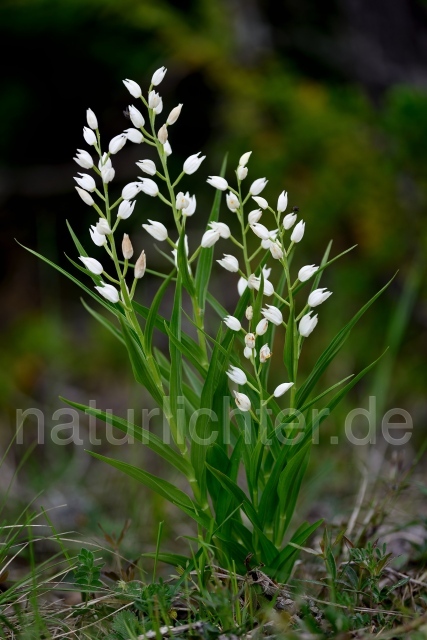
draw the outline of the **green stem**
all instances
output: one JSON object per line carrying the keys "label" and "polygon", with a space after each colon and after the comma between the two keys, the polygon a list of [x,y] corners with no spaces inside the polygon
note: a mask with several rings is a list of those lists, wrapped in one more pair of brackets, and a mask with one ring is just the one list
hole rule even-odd
{"label": "green stem", "polygon": [[[156,138],[156,144],[158,153],[162,166],[171,202],[170,203],[162,197],[161,199],[171,206],[178,234],[180,237],[186,221],[181,222],[179,212],[176,208],[176,198],[174,190],[174,186],[181,178],[183,174],[172,184],[169,173],[167,163],[167,158],[162,145]],[[204,322],[202,312],[200,308],[196,293],[190,294],[192,303],[194,319],[197,329],[199,344],[202,350],[205,365],[208,361],[207,346],[204,331]],[[155,115],[152,110],[150,113],[150,122],[153,133],[155,135],[154,123],[155,121]],[[186,264],[189,264],[188,259]]]}
{"label": "green stem", "polygon": [[295,307],[292,289],[292,285],[289,267],[289,255],[295,243],[291,243],[287,252],[284,247],[284,229],[280,222],[280,216],[275,214],[276,223],[279,230],[281,243],[284,255],[280,261],[283,267],[284,267],[288,291],[289,302],[288,303],[283,299],[280,300],[289,306],[289,319],[287,325],[287,332],[289,329],[290,319],[293,315],[295,321],[292,323],[293,331],[291,338],[293,342],[293,360],[292,365],[291,380],[295,384],[291,387],[290,394],[290,400],[289,404],[291,409],[295,408],[295,400],[297,389],[296,381],[297,377],[299,353],[298,338],[298,334],[295,316]]}

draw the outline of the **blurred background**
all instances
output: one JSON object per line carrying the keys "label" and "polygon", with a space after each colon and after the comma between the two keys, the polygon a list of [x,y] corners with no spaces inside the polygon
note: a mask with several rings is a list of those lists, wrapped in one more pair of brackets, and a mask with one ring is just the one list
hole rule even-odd
{"label": "blurred background", "polygon": [[[96,398],[98,406],[122,416],[128,406],[144,406],[145,398],[134,382],[127,360],[118,343],[83,310],[78,288],[18,245],[15,239],[68,269],[66,254],[77,258],[66,228],[66,219],[95,258],[88,232],[94,214],[75,194],[73,177],[79,169],[72,159],[76,148],[87,148],[81,135],[88,106],[95,110],[105,142],[128,126],[122,110],[134,102],[121,82],[128,77],[146,87],[154,70],[163,65],[169,69],[160,89],[167,112],[180,101],[185,105],[170,135],[172,173],[178,173],[186,156],[201,151],[208,157],[185,187],[196,193],[199,208],[190,222],[190,245],[194,251],[204,230],[213,192],[205,183],[207,175],[217,174],[225,152],[229,152],[229,177],[243,151],[252,150],[248,181],[266,175],[270,181],[264,195],[273,203],[282,189],[288,190],[291,206],[297,205],[308,226],[295,260],[298,265],[319,263],[329,239],[333,239],[332,256],[357,243],[358,247],[328,270],[323,283],[335,293],[321,309],[319,327],[307,343],[302,366],[308,369],[341,326],[398,271],[392,285],[363,319],[326,378],[325,385],[363,368],[392,345],[379,368],[362,381],[322,431],[321,444],[314,453],[299,512],[318,498],[315,516],[335,517],[352,509],[362,467],[373,452],[344,443],[331,447],[330,435],[340,436],[346,411],[356,406],[367,407],[370,394],[378,397],[379,421],[386,410],[399,406],[411,414],[415,428],[410,444],[398,451],[409,465],[425,438],[427,317],[425,276],[427,189],[427,4],[424,0],[323,0],[120,0],[3,0],[0,4],[0,49],[3,62],[0,102],[0,297],[1,301],[0,444],[4,453],[14,433],[17,409],[37,408],[45,413],[46,445],[37,445],[35,420],[25,423],[24,445],[14,445],[1,468],[0,490],[4,493],[18,470],[8,503],[11,514],[29,503],[58,508],[53,516],[59,527],[71,528],[88,535],[97,531],[97,524],[118,531],[127,517],[132,518],[131,537],[136,548],[151,548],[159,519],[167,518],[170,540],[190,531],[178,517],[171,521],[164,503],[116,472],[91,459],[81,446],[56,447],[48,443],[53,411],[64,406],[58,395],[85,403]],[[168,223],[157,200],[141,197],[127,227],[137,251],[146,248],[152,268],[165,267],[140,225],[149,217]],[[129,144],[113,159],[117,174],[112,187],[117,193],[138,174],[134,162],[151,156],[148,148]],[[156,464],[141,447],[109,449],[104,442],[97,449],[154,468]],[[233,285],[223,294],[224,272],[216,272],[213,287],[231,312],[238,295]],[[138,296],[148,305],[157,283],[147,278]],[[230,247],[217,245],[217,258]],[[280,357],[274,374],[280,379]],[[223,221],[231,214],[223,207]],[[88,428],[82,420],[84,438]]]}

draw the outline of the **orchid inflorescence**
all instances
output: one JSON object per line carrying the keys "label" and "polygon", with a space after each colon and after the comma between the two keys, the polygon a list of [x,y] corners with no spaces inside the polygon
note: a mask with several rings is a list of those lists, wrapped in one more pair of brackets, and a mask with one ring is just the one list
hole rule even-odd
{"label": "orchid inflorescence", "polygon": [[[124,80],[124,84],[134,99],[141,101],[145,115],[133,104],[125,112],[132,125],[116,136],[103,149],[96,114],[88,108],[83,136],[89,150],[78,149],[74,159],[85,171],[76,176],[76,189],[83,202],[94,209],[99,220],[88,230],[94,245],[104,252],[113,265],[112,273],[106,271],[104,261],[89,255],[68,225],[82,265],[70,261],[93,280],[94,291],[69,272],[29,249],[68,277],[114,317],[115,323],[88,307],[94,317],[118,339],[128,352],[134,377],[162,410],[164,423],[172,435],[162,440],[143,422],[142,427],[108,412],[68,400],[69,404],[135,437],[185,478],[186,491],[145,469],[91,451],[92,455],[129,475],[165,498],[197,523],[200,550],[214,548],[218,561],[244,572],[248,553],[264,564],[267,574],[287,582],[298,552],[321,522],[300,524],[286,545],[285,537],[292,521],[301,483],[309,461],[313,433],[356,383],[375,365],[374,361],[355,376],[349,375],[317,394],[317,385],[358,321],[387,285],[362,307],[333,338],[304,379],[298,370],[302,347],[317,325],[318,315],[313,311],[331,296],[331,292],[319,286],[325,268],[352,249],[330,258],[330,242],[318,264],[306,264],[291,278],[291,262],[306,230],[297,206],[288,207],[288,193],[282,190],[273,208],[264,196],[268,182],[265,177],[257,178],[245,189],[251,152],[244,153],[237,164],[233,185],[225,177],[225,160],[219,174],[207,177],[207,182],[215,191],[207,227],[194,251],[189,245],[186,226],[198,207],[195,194],[180,184],[197,171],[206,158],[199,151],[187,157],[177,178],[171,178],[167,161],[172,152],[168,134],[180,117],[183,104],[175,106],[160,126],[156,121],[163,111],[163,100],[157,89],[167,72],[163,66],[154,73],[146,96],[134,80]],[[147,267],[144,249],[133,264],[134,248],[129,234],[123,233],[119,249],[116,230],[134,215],[139,194],[160,199],[170,211],[175,228],[172,239],[170,226],[147,216],[141,227],[151,238],[170,247],[171,272],[165,275]],[[113,158],[128,143],[150,145],[157,153],[156,160],[145,158],[135,163],[142,175],[122,188],[121,196],[110,203],[110,186],[115,177]],[[234,279],[239,297],[235,310],[229,313],[209,290],[215,245],[226,241],[229,247],[216,262]],[[147,272],[163,280],[148,307],[135,299],[137,285]],[[279,381],[269,392],[269,366],[279,341],[274,338],[278,330],[283,336],[283,358],[274,355]],[[215,338],[205,320],[208,307],[221,319]],[[169,319],[160,313],[160,304],[172,289],[173,303]],[[155,331],[163,334],[168,342],[168,354],[155,347]],[[223,195],[228,217],[225,223],[218,220]],[[235,407],[230,411],[228,385],[233,385]],[[187,314],[183,295],[191,300],[193,314]],[[282,410],[277,401],[285,395],[288,408]],[[190,332],[182,324],[184,314],[189,321]],[[312,287],[308,295],[301,292],[307,284]]]}
{"label": "orchid inflorescence", "polygon": [[[101,179],[104,192],[99,191],[93,177],[86,173],[78,173],[76,190],[85,203],[95,208],[100,217],[97,223],[90,228],[90,235],[95,245],[104,248],[114,263],[116,276],[108,275],[99,261],[86,256],[79,257],[90,273],[102,276],[111,282],[101,281],[95,288],[108,302],[121,304],[128,312],[138,281],[144,276],[146,269],[145,251],[141,253],[133,268],[134,279],[130,290],[125,281],[133,251],[132,243],[128,235],[124,234],[122,245],[123,260],[119,259],[116,249],[114,235],[120,222],[133,214],[136,202],[134,198],[140,193],[159,198],[171,209],[178,234],[185,232],[186,220],[195,213],[197,204],[195,195],[182,191],[176,192],[176,188],[184,176],[191,175],[197,171],[205,158],[200,152],[190,155],[185,161],[181,173],[172,184],[166,162],[172,151],[168,138],[168,128],[178,120],[183,104],[178,104],[169,114],[164,124],[156,130],[156,117],[163,112],[163,100],[155,89],[162,82],[167,70],[162,67],[153,74],[147,98],[143,96],[141,86],[129,79],[123,81],[130,94],[136,99],[140,99],[147,110],[151,133],[145,127],[146,121],[142,113],[133,105],[128,105],[127,114],[133,126],[109,141],[108,152],[102,151],[97,119],[91,108],[86,112],[87,125],[82,132],[86,143],[94,148],[99,158],[97,166],[87,151],[78,148],[75,160],[82,168],[93,170]],[[282,309],[294,309],[293,291],[297,285],[310,279],[320,268],[314,264],[300,268],[296,282],[290,282],[289,259],[296,244],[303,240],[306,222],[298,219],[298,206],[288,213],[288,195],[285,190],[279,195],[275,210],[261,194],[269,181],[265,178],[258,178],[252,182],[246,195],[242,196],[242,183],[248,176],[248,164],[252,151],[241,155],[236,171],[237,185],[234,189],[223,176],[208,176],[207,183],[216,189],[226,193],[226,206],[237,218],[241,228],[241,240],[232,235],[229,225],[223,222],[210,221],[193,256],[189,257],[187,235],[184,241],[188,268],[202,250],[213,247],[220,239],[228,240],[238,247],[242,254],[241,263],[234,255],[226,253],[216,262],[228,272],[239,274],[237,287],[240,297],[247,288],[271,299],[276,304],[265,304],[255,319],[252,306],[248,307],[245,314],[248,321],[247,332],[238,319],[232,316],[224,317],[224,323],[229,329],[244,334],[243,356],[251,362],[258,378],[261,366],[272,356],[269,343],[262,345],[257,354],[256,345],[257,339],[266,333],[270,324],[287,328]],[[142,173],[152,177],[141,176],[124,187],[120,198],[110,205],[107,187],[115,175],[111,157],[120,151],[128,141],[137,144],[145,143],[156,148],[160,159],[161,169],[150,159],[139,160],[136,164]],[[326,288],[318,288],[311,292],[303,309],[297,318],[298,324],[298,357],[303,337],[309,336],[317,325],[318,317],[311,310],[325,301],[332,294]],[[286,299],[277,292],[269,279],[272,270],[264,264],[258,276],[251,266],[261,251],[269,251],[272,258],[280,264],[285,272],[288,295]],[[178,245],[169,236],[168,230],[163,223],[149,219],[141,227],[158,242],[167,241],[171,246],[176,268]],[[242,369],[231,366],[227,374],[231,381],[242,386],[249,383]],[[236,404],[243,411],[251,411],[251,403],[247,395],[235,391]],[[250,230],[261,241],[258,249],[249,257],[247,236]],[[279,397],[294,386],[294,381],[280,384],[271,397]],[[273,215],[275,229],[269,229],[260,221],[267,212]],[[154,175],[166,184],[168,194],[162,195]],[[253,201],[258,206],[245,216],[243,207]],[[118,214],[113,224],[112,218],[115,208]],[[95,200],[96,195],[101,202],[99,207]]]}

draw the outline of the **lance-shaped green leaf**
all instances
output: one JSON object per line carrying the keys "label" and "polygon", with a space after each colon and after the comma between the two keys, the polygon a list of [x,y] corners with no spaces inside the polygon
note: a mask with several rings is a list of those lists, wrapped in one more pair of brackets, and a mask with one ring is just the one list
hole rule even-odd
{"label": "lance-shaped green leaf", "polygon": [[[205,372],[202,362],[203,358],[203,353],[198,343],[184,333],[181,333],[182,352],[193,364],[198,363],[197,369]],[[174,339],[174,333],[170,331],[170,322],[158,313],[154,320],[154,327],[160,331],[171,339]],[[133,301],[132,304],[136,313],[142,317],[147,319],[150,313],[150,308]]]}
{"label": "lance-shaped green leaf", "polygon": [[276,542],[280,544],[286,531],[290,524],[293,513],[295,509],[302,481],[306,471],[310,455],[311,443],[307,443],[307,445],[299,451],[296,455],[289,459],[285,467],[280,476],[277,488],[278,504],[278,516],[276,532],[277,534]]}
{"label": "lance-shaped green leaf", "polygon": [[48,264],[73,282],[99,303],[115,315],[119,317],[124,315],[122,310],[118,304],[113,304],[107,301],[107,300],[90,289],[71,274],[42,255],[18,242],[19,245],[29,252]]}
{"label": "lance-shaped green leaf", "polygon": [[[292,448],[296,446],[289,437],[288,442],[283,443],[281,447],[280,453],[274,463],[260,501],[258,512],[261,521],[264,527],[268,522],[272,522],[277,504],[278,496],[278,486],[281,474],[286,464],[287,458],[293,454]],[[277,438],[279,430],[281,431],[285,425],[290,423],[299,416],[293,412],[285,418],[280,426],[275,429],[272,438]],[[298,452],[294,449],[295,454]]]}
{"label": "lance-shaped green leaf", "polygon": [[194,392],[198,395],[199,399],[200,399],[203,387],[203,383],[199,376],[195,373],[188,363],[184,361],[183,364],[184,371],[190,385]]}
{"label": "lance-shaped green leaf", "polygon": [[259,556],[260,561],[264,564],[268,566],[274,565],[275,561],[278,556],[278,551],[275,546],[260,529],[254,527],[253,536],[253,545],[255,549],[260,549]]}
{"label": "lance-shaped green leaf", "polygon": [[[270,575],[284,583],[289,581],[294,563],[299,554],[299,550],[290,545],[286,545],[275,560],[275,564]],[[298,546],[303,546],[306,541],[316,530],[322,524],[323,520],[319,520],[310,526],[308,523],[303,523],[292,536],[290,542]]]}
{"label": "lance-shaped green leaf", "polygon": [[121,333],[116,326],[105,317],[97,312],[88,305],[82,297],[81,302],[84,307],[88,312],[90,314],[113,335],[124,345],[125,345],[124,339]]}
{"label": "lance-shaped green leaf", "polygon": [[179,238],[177,252],[177,259],[178,269],[179,275],[181,279],[181,286],[185,287],[191,297],[194,297],[195,293],[195,288],[193,279],[189,270],[187,254],[186,255],[185,228],[184,224]]}
{"label": "lance-shaped green leaf", "polygon": [[295,321],[294,307],[292,306],[289,311],[289,315],[286,329],[285,338],[283,360],[288,374],[289,380],[295,382],[295,332],[296,328]]}
{"label": "lance-shaped green leaf", "polygon": [[297,407],[302,406],[309,395],[326,369],[337,354],[350,334],[352,329],[358,321],[383,292],[388,288],[395,276],[391,280],[367,302],[337,334],[318,359],[312,371],[297,393],[296,398]]}
{"label": "lance-shaped green leaf", "polygon": [[162,392],[157,386],[153,379],[153,375],[148,364],[147,359],[133,330],[129,328],[126,320],[120,318],[122,332],[126,345],[134,376],[136,381],[145,386],[155,401],[161,406],[163,397]]}
{"label": "lance-shaped green leaf", "polygon": [[357,382],[369,372],[385,354],[387,349],[383,354],[351,379],[351,380],[345,387],[335,394],[325,407],[319,412],[314,419],[312,418],[307,422],[307,426],[303,437],[296,447],[296,449],[301,448],[313,437],[314,431],[318,429],[320,425],[330,414],[334,409],[348,393],[357,383]]}
{"label": "lance-shaped green leaf", "polygon": [[78,239],[73,230],[67,219],[66,223],[71,236],[75,246],[80,256],[82,256],[87,257],[88,255],[83,246]]}
{"label": "lance-shaped green leaf", "polygon": [[[324,263],[322,262],[317,272],[316,278],[328,267],[332,264],[351,251],[357,247],[357,245],[353,245],[353,246],[347,249],[336,256],[330,260]],[[311,280],[309,280],[302,282],[295,286],[295,290],[294,288],[293,291],[294,296],[303,288],[310,284]],[[330,248],[332,247],[332,241],[330,241],[326,250],[325,255],[327,254],[329,255]]]}
{"label": "lance-shaped green leaf", "polygon": [[194,477],[194,472],[189,462],[169,445],[164,443],[163,440],[148,430],[107,412],[79,403],[61,397],[61,399],[69,405],[85,413],[112,425],[121,431],[131,436],[143,444],[147,446],[155,453],[161,457],[167,462],[172,465],[187,477]]}
{"label": "lance-shaped green leaf", "polygon": [[211,524],[211,520],[190,498],[190,497],[172,484],[139,468],[124,462],[118,461],[90,451],[87,452],[92,456],[108,464],[138,481],[142,484],[150,488],[183,511],[204,528],[209,529]]}
{"label": "lance-shaped green leaf", "polygon": [[153,552],[147,552],[140,555],[141,558],[156,559],[159,561],[172,566],[181,567],[184,569],[190,561],[188,557],[177,554],[166,552],[159,552],[161,553]]}
{"label": "lance-shaped green leaf", "polygon": [[[207,371],[200,356],[201,356],[202,352],[196,343],[192,344],[193,343],[192,339],[187,339],[185,334],[181,333],[181,337],[179,340],[171,328],[171,324],[165,322],[164,331],[169,338],[170,345],[173,345],[195,368],[201,375],[202,377],[206,377]],[[192,348],[196,344],[197,349]]]}
{"label": "lance-shaped green leaf", "polygon": [[182,421],[182,411],[179,411],[179,404],[180,400],[183,396],[182,387],[182,358],[181,349],[177,346],[181,341],[181,337],[182,333],[181,328],[182,300],[182,270],[180,269],[178,275],[170,324],[170,332],[176,340],[169,342],[169,348],[171,364],[170,373],[170,405],[171,413],[176,422],[176,436],[182,444],[187,434],[185,432],[185,426]]}
{"label": "lance-shaped green leaf", "polygon": [[[195,284],[197,300],[202,313],[204,314],[207,291],[211,273],[213,261],[214,247],[207,248],[202,248],[198,261],[195,279]],[[218,221],[222,192],[218,190],[216,190],[213,203],[208,222],[214,222]],[[227,156],[224,157],[219,176],[224,177],[227,163]]]}
{"label": "lance-shaped green leaf", "polygon": [[222,329],[220,325],[215,343],[201,397],[200,407],[203,411],[198,420],[197,427],[198,439],[193,439],[191,449],[191,461],[196,473],[196,477],[201,479],[200,483],[202,491],[206,491],[206,483],[204,480],[206,473],[205,463],[208,445],[206,444],[210,437],[210,427],[213,423],[211,419],[213,410],[212,406],[214,397],[216,391],[221,377],[225,375],[225,371],[227,367],[233,343],[233,337],[231,334],[227,340],[227,344],[222,346],[220,338]]}
{"label": "lance-shaped green leaf", "polygon": [[[243,439],[241,435],[234,447],[230,458],[228,458],[224,450],[218,445],[213,445],[209,450],[207,458],[207,462],[214,468],[220,470],[234,482],[237,482],[237,477],[243,443]],[[221,484],[214,475],[209,473],[207,479],[210,488],[209,492],[213,500],[216,519],[218,526],[222,526],[227,520],[235,507],[235,499],[231,493],[223,490]]]}
{"label": "lance-shaped green leaf", "polygon": [[159,288],[151,304],[145,325],[144,340],[145,349],[147,353],[152,353],[152,341],[154,329],[156,325],[156,320],[158,315],[158,311],[166,291],[171,281],[175,274],[173,270],[170,275],[165,279]]}
{"label": "lance-shaped green leaf", "polygon": [[219,481],[226,491],[230,491],[237,501],[237,502],[242,504],[242,509],[252,524],[260,530],[262,530],[262,527],[256,511],[246,495],[242,489],[222,472],[206,463],[206,465],[211,472]]}

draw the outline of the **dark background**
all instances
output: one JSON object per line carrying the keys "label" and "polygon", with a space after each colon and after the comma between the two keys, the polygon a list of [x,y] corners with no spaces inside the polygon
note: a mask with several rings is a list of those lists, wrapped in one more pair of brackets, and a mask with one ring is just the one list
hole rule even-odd
{"label": "dark background", "polygon": [[[405,454],[408,461],[424,439],[427,410],[425,395],[426,301],[425,276],[427,169],[427,3],[423,0],[285,0],[155,0],[59,0],[25,0],[0,3],[0,54],[2,62],[2,87],[0,99],[0,298],[1,302],[0,443],[4,449],[14,434],[16,408],[38,407],[45,412],[47,441],[52,412],[63,405],[58,394],[85,402],[92,398],[118,413],[142,403],[140,390],[135,388],[125,354],[81,307],[78,289],[16,244],[15,239],[68,269],[66,254],[76,258],[65,224],[67,218],[89,251],[92,247],[87,231],[94,214],[75,195],[73,177],[79,169],[72,161],[76,148],[87,148],[81,136],[88,106],[96,112],[105,141],[129,126],[122,111],[132,101],[121,80],[128,77],[147,87],[153,71],[164,64],[169,70],[160,88],[167,111],[180,101],[185,105],[171,136],[173,152],[170,163],[175,174],[189,154],[202,150],[208,157],[191,183],[200,204],[190,226],[193,251],[204,229],[213,191],[203,185],[207,175],[218,173],[224,153],[229,151],[229,175],[243,152],[252,149],[249,180],[266,175],[270,180],[265,194],[273,203],[282,189],[288,190],[291,205],[299,205],[307,224],[305,239],[298,248],[298,264],[318,263],[329,240],[334,239],[333,254],[357,243],[358,247],[328,271],[324,283],[335,293],[325,306],[303,363],[307,369],[343,323],[399,270],[394,282],[356,330],[330,374],[331,384],[344,374],[360,371],[391,343],[393,347],[380,368],[359,385],[335,418],[325,424],[325,434],[340,433],[345,412],[355,406],[367,407],[368,395],[379,395],[380,411],[401,406],[413,416],[415,433]],[[150,542],[166,506],[100,463],[93,463],[81,447],[36,446],[30,420],[25,433],[25,446],[14,446],[1,469],[3,489],[7,487],[24,456],[34,447],[11,491],[16,506],[34,499],[50,507],[68,503],[57,515],[61,524],[91,531],[99,520],[114,528],[130,515],[135,521],[134,538]],[[345,443],[337,447],[319,447],[314,455],[307,494],[325,491],[329,499],[321,514],[333,516],[336,496],[351,495],[358,480],[357,467],[368,455],[352,452]],[[137,247],[147,249],[151,266],[162,267],[140,225],[148,217],[163,220],[158,201],[140,200],[127,226]],[[150,156],[148,149],[128,144],[115,158],[117,194],[137,173],[134,162]],[[149,466],[155,463],[141,449],[120,451],[120,455]],[[140,297],[148,305],[156,284],[147,278]],[[227,290],[222,300],[232,310],[235,298],[234,289]],[[222,291],[224,272],[217,272],[213,288]],[[394,324],[398,308],[405,310],[399,332]],[[354,461],[354,472],[348,473],[348,454]]]}

